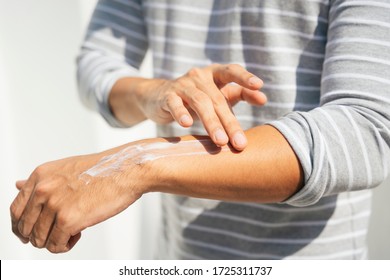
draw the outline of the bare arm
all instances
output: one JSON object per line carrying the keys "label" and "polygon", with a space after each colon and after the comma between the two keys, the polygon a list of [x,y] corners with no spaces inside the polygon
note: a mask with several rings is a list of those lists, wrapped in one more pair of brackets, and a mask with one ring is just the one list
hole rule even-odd
{"label": "bare arm", "polygon": [[[156,191],[204,198],[237,201],[268,202],[280,202],[292,195],[302,186],[303,177],[299,162],[286,140],[277,130],[270,126],[261,126],[247,131],[248,147],[240,153],[233,150],[229,150],[214,154],[203,153],[198,155],[164,157],[140,163],[136,158],[143,158],[144,154],[135,154],[115,166],[120,168],[117,171],[80,179],[81,174],[99,164],[104,157],[114,164],[119,155],[136,145],[167,142],[165,139],[151,139],[128,144],[102,153],[69,158],[47,163],[37,168],[22,186],[18,186],[21,190],[11,206],[13,232],[24,242],[30,241],[34,246],[41,248],[45,247],[52,252],[66,252],[74,246],[80,237],[80,232],[86,228],[103,221],[121,212],[146,193]],[[185,136],[180,141],[192,141],[194,136]]]}
{"label": "bare arm", "polygon": [[[291,148],[285,139],[275,128],[266,125],[251,129],[246,132],[248,139],[248,147],[243,151],[238,153],[233,150],[223,151],[216,154],[200,155],[195,155],[184,157],[168,157],[148,163],[153,173],[157,174],[158,181],[165,184],[155,184],[147,186],[144,192],[155,191],[177,194],[188,196],[231,201],[264,202],[281,202],[295,193],[302,185],[303,177],[299,162]],[[187,136],[182,139],[186,141],[193,139],[193,136]]]}

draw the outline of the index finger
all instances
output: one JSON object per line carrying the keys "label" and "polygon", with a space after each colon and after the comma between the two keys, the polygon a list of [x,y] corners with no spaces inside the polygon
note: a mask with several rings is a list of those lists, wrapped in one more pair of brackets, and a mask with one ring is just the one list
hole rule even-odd
{"label": "index finger", "polygon": [[33,177],[30,177],[23,186],[12,203],[10,207],[10,213],[11,217],[12,229],[13,233],[24,243],[26,243],[30,240],[28,238],[23,236],[20,232],[18,228],[18,226],[20,219],[29,200],[33,191],[35,185],[35,181]]}
{"label": "index finger", "polygon": [[18,190],[21,190],[24,185],[26,184],[27,180],[20,180],[16,181],[15,185]]}
{"label": "index finger", "polygon": [[[209,84],[205,83],[198,86],[201,91],[207,93],[207,96],[210,98],[215,114],[216,112],[217,120],[215,123],[222,124],[223,129],[228,137],[223,144],[227,144],[228,138],[232,145],[236,150],[240,151],[244,150],[247,145],[247,139],[243,131],[226,98],[223,93],[217,87],[213,82]],[[209,119],[203,117],[204,113],[199,116],[210,136],[212,136],[209,131],[214,131],[214,135],[216,130],[210,129],[211,124]],[[202,103],[202,107],[197,109],[200,113],[203,106],[206,110],[206,112],[210,112],[212,109],[207,110],[206,104]],[[216,144],[219,144],[218,141],[215,141]]]}

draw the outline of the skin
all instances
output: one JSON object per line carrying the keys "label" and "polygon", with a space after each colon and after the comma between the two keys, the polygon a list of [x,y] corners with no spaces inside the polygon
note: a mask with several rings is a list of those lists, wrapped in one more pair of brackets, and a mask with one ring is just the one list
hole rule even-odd
{"label": "skin", "polygon": [[16,184],[20,191],[11,206],[12,230],[25,243],[30,242],[34,247],[45,248],[54,253],[67,252],[76,244],[85,228],[92,226],[120,213],[145,194],[151,192],[161,192],[196,197],[229,201],[241,201],[265,203],[284,201],[302,187],[303,176],[299,161],[283,136],[272,126],[259,126],[245,132],[248,142],[247,148],[242,153],[233,149],[216,154],[208,154],[192,156],[168,157],[146,162],[142,164],[128,164],[125,169],[106,177],[91,177],[88,184],[79,178],[82,173],[96,164],[102,158],[113,154],[130,145],[162,141],[185,141],[197,139],[193,136],[186,136],[179,139],[152,139],[139,141],[100,153],[68,158],[46,163],[36,168],[27,181],[21,181]]}
{"label": "skin", "polygon": [[163,158],[141,164],[131,163],[119,172],[105,177],[92,177],[87,181],[79,179],[81,174],[98,163],[103,157],[111,155],[129,146],[162,141],[186,141],[198,138],[190,135],[176,139],[164,139],[158,138],[139,141],[99,153],[73,157],[45,163],[35,169],[28,179],[15,183],[19,191],[10,208],[13,232],[25,243],[30,242],[34,247],[45,248],[54,253],[67,252],[77,243],[83,230],[120,213],[145,194],[151,192],[161,192],[203,198],[231,201],[241,201],[267,203],[284,201],[302,187],[303,175],[299,161],[285,138],[272,126],[258,126],[244,132],[240,126],[231,109],[233,105],[242,100],[254,105],[263,105],[266,101],[265,95],[258,91],[262,85],[261,80],[238,65],[213,65],[200,69],[191,69],[186,75],[171,81],[154,79],[126,78],[119,80],[114,86],[110,94],[109,102],[114,115],[122,122],[128,125],[133,125],[147,118],[159,123],[168,123],[174,121],[185,127],[191,126],[195,117],[199,119],[205,127],[211,140],[218,146],[229,144],[230,150],[215,154],[208,154]]}

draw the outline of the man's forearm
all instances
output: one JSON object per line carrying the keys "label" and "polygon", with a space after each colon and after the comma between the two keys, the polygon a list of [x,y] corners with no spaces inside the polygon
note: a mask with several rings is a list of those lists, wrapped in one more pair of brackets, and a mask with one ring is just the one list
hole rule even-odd
{"label": "man's forearm", "polygon": [[280,202],[291,196],[302,186],[303,176],[299,162],[292,149],[282,135],[272,126],[259,126],[246,132],[249,142],[248,146],[242,153],[222,146],[220,153],[215,153],[219,149],[208,137],[198,142],[194,136],[187,136],[180,139],[150,139],[139,141],[96,154],[68,158],[43,164],[34,170],[28,180],[18,183],[20,191],[11,206],[12,227],[15,234],[24,242],[30,241],[33,245],[39,248],[45,247],[52,252],[68,252],[80,238],[80,232],[86,228],[103,221],[121,212],[147,192],[162,192],[195,197],[233,201],[264,202]]}
{"label": "man's forearm", "polygon": [[[303,173],[299,162],[291,147],[282,135],[274,127],[265,125],[248,130],[246,134],[249,140],[247,148],[241,152],[226,149],[216,154],[203,153],[180,156],[171,155],[144,162],[144,166],[148,171],[148,175],[153,177],[150,184],[143,189],[143,193],[152,192],[162,192],[195,197],[233,201],[264,202],[280,202],[288,198],[300,189],[303,183]],[[181,141],[195,140],[194,136],[184,136]]]}

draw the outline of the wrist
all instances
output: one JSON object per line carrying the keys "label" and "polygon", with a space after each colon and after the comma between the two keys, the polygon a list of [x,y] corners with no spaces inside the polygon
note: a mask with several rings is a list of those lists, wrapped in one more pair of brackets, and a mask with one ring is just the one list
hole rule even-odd
{"label": "wrist", "polygon": [[151,92],[151,88],[153,84],[153,79],[149,79],[132,77],[126,77],[118,80],[114,85],[109,95],[109,100],[108,100],[110,108],[114,116],[121,122],[126,125],[131,126],[136,124],[146,119],[145,108],[145,100]]}
{"label": "wrist", "polygon": [[133,101],[143,113],[146,116],[150,115],[150,110],[156,111],[153,105],[159,102],[157,94],[162,87],[167,81],[162,79],[153,79],[139,78],[136,82],[132,84],[131,91],[133,95]]}
{"label": "wrist", "polygon": [[164,160],[154,160],[154,157],[161,155],[160,151],[153,148],[168,142],[163,139],[155,138],[153,139],[147,139],[134,142],[102,152],[97,155],[98,159],[93,166],[83,173],[88,177],[96,179],[110,180],[112,184],[120,186],[122,190],[130,195],[139,197],[146,193],[153,191],[156,186],[160,186],[164,180],[161,176],[164,172]]}

